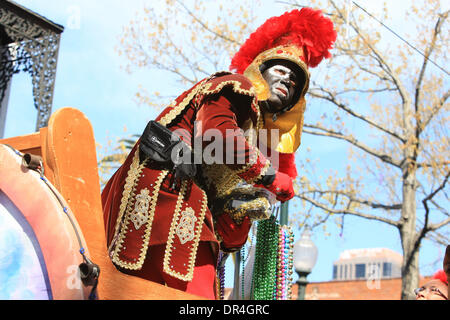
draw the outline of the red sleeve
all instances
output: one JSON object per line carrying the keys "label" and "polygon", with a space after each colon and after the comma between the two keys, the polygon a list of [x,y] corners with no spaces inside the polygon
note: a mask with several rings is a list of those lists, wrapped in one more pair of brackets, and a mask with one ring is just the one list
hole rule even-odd
{"label": "red sleeve", "polygon": [[[237,107],[245,108],[245,105],[241,106],[234,106],[224,95],[220,95],[215,98],[207,101],[202,105],[197,114],[196,121],[196,139],[202,139],[202,149],[203,161],[219,163],[227,165],[231,169],[236,171],[237,175],[249,183],[252,183],[259,178],[263,174],[270,164],[269,160],[263,156],[256,146],[249,144],[245,137],[243,130],[237,124],[242,123],[242,119],[237,119],[237,114],[243,114],[235,112]],[[245,103],[245,99],[241,102]]]}
{"label": "red sleeve", "polygon": [[248,216],[246,216],[241,224],[237,224],[228,214],[221,214],[217,219],[215,224],[216,226],[216,231],[219,236],[221,243],[221,250],[228,252],[233,252],[238,250],[247,242],[248,234],[250,230],[252,224]]}

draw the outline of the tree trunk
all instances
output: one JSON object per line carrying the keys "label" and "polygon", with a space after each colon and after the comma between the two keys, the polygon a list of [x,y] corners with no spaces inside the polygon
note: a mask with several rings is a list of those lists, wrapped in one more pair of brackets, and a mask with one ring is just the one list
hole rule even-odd
{"label": "tree trunk", "polygon": [[401,300],[411,300],[415,299],[415,295],[413,290],[419,286],[419,251],[417,250],[405,251],[405,245],[403,245],[404,259],[402,266],[402,277]]}
{"label": "tree trunk", "polygon": [[419,281],[419,247],[416,247],[416,201],[415,184],[416,174],[414,166],[410,165],[408,169],[404,169],[403,180],[403,198],[401,224],[399,228],[403,252],[402,275],[402,280],[401,299],[404,300],[414,299],[415,297],[413,290],[418,287]]}

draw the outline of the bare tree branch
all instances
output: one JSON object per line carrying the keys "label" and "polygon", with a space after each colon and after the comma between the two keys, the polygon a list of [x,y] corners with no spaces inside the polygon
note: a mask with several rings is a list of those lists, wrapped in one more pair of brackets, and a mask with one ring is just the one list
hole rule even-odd
{"label": "bare tree branch", "polygon": [[212,30],[202,21],[190,10],[187,7],[182,1],[178,0],[176,0],[177,3],[183,7],[188,14],[206,30],[211,33],[218,37],[223,39],[224,40],[235,44],[240,46],[242,44],[235,40],[227,37],[220,33],[218,33],[213,30]]}
{"label": "bare tree branch", "polygon": [[311,96],[325,100],[329,101],[339,108],[343,110],[354,117],[355,117],[386,133],[398,139],[405,144],[406,139],[402,137],[398,134],[389,130],[378,124],[374,121],[368,118],[368,116],[363,115],[356,112],[344,104],[340,103],[336,98],[336,95],[327,90],[313,82],[313,84],[317,87],[319,91],[323,92],[325,94],[321,94],[315,93],[312,89],[309,93]]}
{"label": "bare tree branch", "polygon": [[426,120],[421,123],[420,130],[419,134],[422,133],[434,117],[442,108],[446,102],[450,97],[450,89],[443,94],[443,95],[437,104],[434,105],[432,110],[429,116]]}
{"label": "bare tree branch", "polygon": [[[364,144],[360,142],[355,138],[351,136],[344,135],[343,133],[335,131],[322,127],[318,125],[313,125],[305,124],[304,127],[303,132],[314,135],[330,137],[346,141],[377,158],[384,162],[394,166],[401,169],[402,162],[394,159],[390,156],[373,149]],[[307,130],[309,129],[315,129],[320,131]]]}
{"label": "bare tree branch", "polygon": [[[391,78],[395,86],[396,86],[404,104],[409,104],[409,97],[408,93],[406,89],[403,85],[400,79],[388,62],[388,60],[382,55],[380,51],[373,46],[371,42],[366,39],[365,35],[363,35],[359,27],[360,26],[355,25],[352,21],[347,21],[348,25],[352,27],[352,28],[363,41],[367,47],[374,55],[374,57],[378,63],[381,69],[385,71],[387,75]],[[345,20],[345,17],[343,13],[335,3],[334,1],[330,0],[330,2],[333,6],[336,11],[340,16],[341,19]]]}
{"label": "bare tree branch", "polygon": [[386,223],[393,226],[398,227],[400,222],[393,220],[387,218],[369,214],[364,213],[346,209],[345,210],[339,209],[333,209],[309,197],[308,197],[301,195],[297,195],[297,197],[306,201],[321,209],[326,212],[334,214],[349,215],[356,216],[367,219],[372,220],[374,220]]}
{"label": "bare tree branch", "polygon": [[368,206],[374,209],[395,210],[399,210],[402,208],[402,204],[384,204],[371,201],[363,199],[356,198],[354,195],[349,193],[350,192],[345,192],[341,190],[325,190],[313,189],[300,193],[303,194],[315,193],[323,195],[327,194],[336,195],[341,195],[347,197],[349,201],[354,202]]}
{"label": "bare tree branch", "polygon": [[336,97],[338,95],[355,92],[356,93],[377,93],[389,91],[396,91],[396,89],[385,87],[386,88],[376,89],[369,89],[365,90],[359,89],[351,89],[343,90],[339,92],[336,93]]}
{"label": "bare tree branch", "polygon": [[450,218],[446,218],[448,219],[442,221],[439,223],[431,224],[428,226],[428,230],[433,230],[433,231],[443,227],[448,224],[450,223]]}
{"label": "bare tree branch", "polygon": [[425,237],[426,238],[442,245],[447,246],[450,242],[450,238],[436,231],[429,231]]}
{"label": "bare tree branch", "polygon": [[[428,47],[425,51],[425,55],[424,59],[415,88],[415,105],[416,113],[418,113],[420,108],[421,98],[422,84],[424,77],[427,65],[428,65],[429,58],[435,48],[438,35],[441,33],[441,28],[444,22],[447,18],[450,11],[448,11],[441,15],[440,15],[436,23],[432,37],[431,41],[429,43]],[[418,121],[420,121],[420,117],[417,117]]]}
{"label": "bare tree branch", "polygon": [[427,202],[431,200],[438,193],[445,188],[445,186],[450,176],[450,170],[446,175],[442,183],[432,192],[428,196],[422,200],[423,205],[425,209],[425,218],[423,226],[421,232],[416,235],[413,248],[411,252],[413,253],[419,249],[421,241],[426,235],[429,231],[433,231],[446,225],[450,223],[450,217],[440,223],[434,224],[429,225],[429,217],[430,211]]}

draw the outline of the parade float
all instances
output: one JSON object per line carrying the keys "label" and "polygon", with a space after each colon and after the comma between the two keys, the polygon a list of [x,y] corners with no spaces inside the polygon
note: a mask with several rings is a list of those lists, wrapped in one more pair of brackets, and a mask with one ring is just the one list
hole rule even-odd
{"label": "parade float", "polygon": [[[64,108],[52,113],[53,95],[61,35],[64,27],[10,0],[0,2],[0,227],[0,300],[74,300],[97,299],[115,300],[130,299],[200,299],[173,289],[120,273],[112,264],[107,253],[102,210],[95,140],[91,123],[78,109]],[[34,106],[37,112],[36,132],[25,135],[1,139],[4,133],[11,81],[14,75],[21,72],[28,73],[31,77]]]}
{"label": "parade float", "polygon": [[[105,235],[105,216],[103,211],[93,128],[83,113],[70,107],[60,109],[51,114],[59,41],[63,28],[8,0],[0,6],[0,31],[4,71],[0,80],[0,137],[3,133],[11,75],[20,71],[30,72],[33,80],[33,93],[38,114],[36,133],[0,140],[0,219],[2,231],[0,235],[0,298],[13,299],[117,300],[122,299],[198,299],[202,298],[154,282],[169,283],[149,278],[126,275],[120,268],[141,269],[148,248],[155,207],[164,211],[172,195],[165,198],[158,192],[167,174],[173,175],[170,189],[178,196],[167,241],[162,243],[169,248],[164,258],[164,272],[182,281],[193,282],[193,270],[198,243],[203,232],[205,212],[210,209],[215,220],[210,215],[211,237],[201,241],[218,242],[214,230],[232,230],[231,234],[219,234],[222,245],[229,239],[230,247],[220,245],[219,260],[208,263],[219,274],[211,273],[211,296],[224,298],[224,261],[231,252],[236,256],[234,299],[277,300],[291,300],[293,256],[293,232],[287,225],[286,215],[278,217],[275,203],[288,201],[295,195],[292,181],[296,176],[294,154],[300,144],[305,104],[304,96],[310,81],[306,66],[314,67],[326,56],[336,35],[331,22],[312,9],[295,10],[270,20],[255,32],[264,34],[274,42],[260,41],[258,36],[251,37],[233,59],[237,73],[249,70],[244,76],[227,72],[215,74],[166,109],[165,114],[158,122],[162,128],[146,136],[150,140],[139,140],[140,146],[150,147],[151,154],[144,153],[142,164],[136,145],[127,165],[124,191],[120,179],[117,190],[104,188],[113,195],[121,196],[112,245]],[[271,155],[279,155],[280,162],[273,163],[241,136],[249,153],[252,149],[258,161],[249,160],[242,168],[230,171],[232,179],[220,168],[214,172],[213,165],[201,168],[206,176],[182,175],[180,182],[177,175],[185,167],[169,157],[171,166],[166,163],[167,153],[173,141],[182,145],[180,138],[171,140],[172,132],[166,127],[184,110],[197,108],[197,101],[221,91],[225,85],[233,86],[233,95],[242,95],[255,118],[248,119],[259,129],[276,130],[277,139],[266,140]],[[126,230],[129,218],[133,221],[136,232],[146,222],[145,236],[133,231],[137,242],[144,242],[138,259],[130,256],[126,262],[116,258],[125,239],[119,231],[124,220]],[[266,101],[278,83],[283,83],[282,95],[290,98],[275,107]],[[185,264],[168,262],[175,248],[171,243],[176,234],[181,244],[191,241],[190,247],[177,247],[178,257],[189,258]],[[313,40],[318,38],[314,31],[318,24],[330,34],[318,52]],[[188,183],[202,198],[194,197],[179,219]],[[148,180],[155,168],[145,166],[150,159],[162,168],[156,181]],[[245,259],[245,245],[252,222],[257,222],[257,229],[252,232],[251,247]],[[241,220],[246,220],[245,239],[234,243]],[[147,170],[140,195],[134,199],[143,170]],[[304,61],[303,46],[312,52],[308,66]],[[211,198],[200,186],[210,179]],[[263,122],[258,104],[259,99],[266,103]],[[188,270],[186,275],[176,272],[173,265]],[[221,218],[233,219],[220,229]],[[198,206],[199,217],[193,217],[193,205]],[[153,197],[149,197],[147,186],[154,188]],[[270,34],[275,20],[277,32]],[[252,79],[259,85],[255,94]],[[261,68],[272,73],[262,74]],[[285,27],[292,31],[286,36]],[[241,256],[243,269],[240,277]],[[177,191],[176,179],[181,186]],[[219,282],[221,292],[216,292]]]}
{"label": "parade float", "polygon": [[90,299],[113,300],[162,300],[197,300],[202,298],[155,283],[119,272],[109,258],[106,245],[95,139],[90,121],[79,110],[72,108],[62,108],[52,114],[53,95],[60,41],[64,27],[12,1],[0,2],[0,53],[1,61],[0,84],[0,139],[4,133],[11,81],[14,74],[25,71],[32,79],[34,106],[37,111],[36,132],[25,135],[0,140],[0,300],[85,300]]}
{"label": "parade float", "polygon": [[114,267],[107,254],[94,135],[90,121],[79,110],[72,108],[62,108],[52,115],[47,126],[32,134],[0,140],[0,278],[2,282],[0,286],[0,298],[5,299],[65,300],[86,299],[119,300],[202,299],[183,292],[141,279],[123,274]]}
{"label": "parade float", "polygon": [[[67,107],[58,110],[50,118],[48,126],[32,134],[0,140],[0,278],[2,282],[0,289],[0,298],[18,300],[197,300],[204,298],[119,272],[112,263],[107,252],[95,142],[92,125],[82,112],[74,108]],[[292,253],[293,234],[286,226],[282,226],[273,218],[262,221],[261,229],[281,238],[266,237],[261,230],[256,234],[246,260],[248,268],[239,275],[240,262],[236,264],[238,270],[236,280],[243,282],[235,287],[239,292],[229,297],[234,299],[283,300],[290,298],[290,286],[286,284],[292,283],[287,262]],[[224,264],[218,271],[222,286],[222,299],[224,299]],[[282,268],[277,268],[276,263],[282,263]]]}

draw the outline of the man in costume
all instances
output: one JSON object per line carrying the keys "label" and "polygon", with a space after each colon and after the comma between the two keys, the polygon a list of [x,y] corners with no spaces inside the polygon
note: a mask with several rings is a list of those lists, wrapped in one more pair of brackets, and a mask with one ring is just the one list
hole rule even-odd
{"label": "man in costume", "polygon": [[[330,56],[329,52],[336,37],[332,22],[318,11],[304,7],[270,19],[251,35],[232,60],[231,68],[235,73],[221,72],[203,80],[181,95],[157,117],[156,121],[173,132],[182,133],[178,135],[197,160],[199,153],[196,143],[200,139],[201,153],[213,143],[209,133],[213,130],[220,133],[224,155],[214,155],[215,163],[201,163],[195,176],[180,178],[176,173],[177,166],[158,163],[147,151],[156,140],[146,129],[124,163],[109,181],[102,193],[102,199],[109,254],[113,262],[120,271],[211,299],[217,298],[216,267],[219,251],[230,252],[236,251],[245,244],[252,222],[248,216],[237,218],[226,214],[212,214],[210,209],[216,200],[226,195],[239,184],[257,185],[271,191],[279,202],[289,201],[294,195],[292,180],[297,176],[293,154],[299,146],[305,108],[305,96],[309,82],[308,67],[315,67],[322,59]],[[267,152],[258,149],[253,135],[247,136],[242,131],[268,129]],[[275,153],[281,161],[272,165],[270,159]]]}

